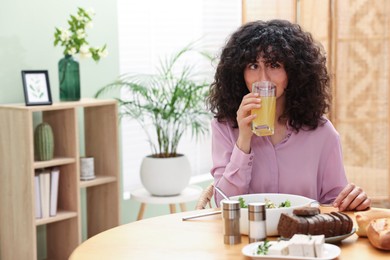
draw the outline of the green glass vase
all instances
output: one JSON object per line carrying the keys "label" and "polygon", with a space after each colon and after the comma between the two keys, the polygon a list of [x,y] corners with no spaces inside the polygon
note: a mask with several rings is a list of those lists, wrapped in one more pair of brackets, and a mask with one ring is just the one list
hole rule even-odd
{"label": "green glass vase", "polygon": [[67,55],[59,61],[58,66],[59,72],[60,94],[60,101],[76,101],[80,100],[80,79],[79,66],[79,62],[74,59],[72,55]]}

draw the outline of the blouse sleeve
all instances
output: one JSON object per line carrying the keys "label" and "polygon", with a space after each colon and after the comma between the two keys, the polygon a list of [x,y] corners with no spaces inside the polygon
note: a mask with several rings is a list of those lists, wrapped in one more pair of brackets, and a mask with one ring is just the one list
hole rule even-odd
{"label": "blouse sleeve", "polygon": [[[249,185],[251,177],[253,154],[246,154],[237,147],[236,142],[237,138],[234,134],[233,129],[226,123],[219,123],[215,118],[212,122],[212,152],[213,166],[210,173],[214,176],[214,184],[227,194],[228,196],[232,196],[242,194],[247,194],[249,190]],[[218,206],[219,202],[222,198],[219,193],[215,193],[215,200]]]}
{"label": "blouse sleeve", "polygon": [[320,175],[321,177],[318,184],[320,188],[319,191],[319,196],[318,196],[320,203],[332,203],[338,195],[347,184],[347,180],[345,172],[343,163],[342,150],[339,136],[336,131],[335,134],[327,143],[327,149],[325,149],[327,156],[324,156],[324,159],[319,166],[320,170]]}

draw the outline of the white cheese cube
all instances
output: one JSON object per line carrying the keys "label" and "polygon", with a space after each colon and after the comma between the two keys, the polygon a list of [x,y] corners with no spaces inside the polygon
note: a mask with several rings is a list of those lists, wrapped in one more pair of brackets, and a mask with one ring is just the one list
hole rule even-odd
{"label": "white cheese cube", "polygon": [[312,240],[314,241],[315,255],[315,256],[319,258],[323,257],[324,245],[325,239],[324,235],[315,235],[317,236],[312,236]]}
{"label": "white cheese cube", "polygon": [[303,255],[306,257],[315,257],[314,241],[312,240],[308,237],[308,239],[302,243],[303,251]]}
{"label": "white cheese cube", "polygon": [[289,255],[288,244],[289,246],[289,241],[280,241],[277,243],[273,243],[272,246],[269,247],[268,251],[268,255]]}
{"label": "white cheese cube", "polygon": [[309,236],[301,234],[295,234],[290,240],[291,245],[289,248],[289,254],[293,256],[316,257],[315,256],[314,240],[312,240],[310,234]]}
{"label": "white cheese cube", "polygon": [[289,255],[294,256],[304,256],[303,248],[302,244],[304,239],[302,236],[303,235],[295,235],[290,239],[289,243],[290,241],[288,248],[289,251]]}

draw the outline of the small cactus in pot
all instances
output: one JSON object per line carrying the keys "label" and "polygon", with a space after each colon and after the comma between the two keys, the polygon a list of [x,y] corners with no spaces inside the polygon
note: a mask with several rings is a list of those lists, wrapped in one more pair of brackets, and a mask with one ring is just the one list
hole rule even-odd
{"label": "small cactus in pot", "polygon": [[34,140],[35,154],[36,160],[41,161],[51,160],[53,158],[54,152],[54,141],[53,132],[51,126],[47,123],[43,122],[36,127],[34,134]]}

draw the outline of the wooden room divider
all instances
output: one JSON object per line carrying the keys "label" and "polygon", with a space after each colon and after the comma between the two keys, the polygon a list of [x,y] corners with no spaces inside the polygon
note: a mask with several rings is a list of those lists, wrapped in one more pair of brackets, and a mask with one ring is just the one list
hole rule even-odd
{"label": "wooden room divider", "polygon": [[328,60],[328,67],[331,74],[333,102],[331,111],[328,116],[340,134],[342,142],[345,167],[349,181],[355,183],[363,188],[374,201],[389,201],[390,195],[389,151],[390,143],[389,133],[390,129],[390,91],[390,1],[382,0],[243,0],[243,22],[260,19],[266,20],[276,18],[286,19],[300,24],[305,30],[310,31],[315,39],[322,43],[327,54]]}

